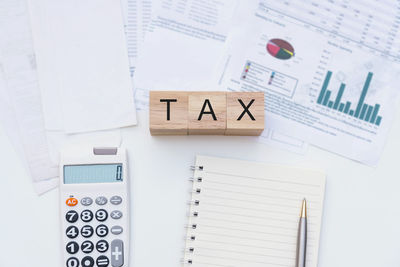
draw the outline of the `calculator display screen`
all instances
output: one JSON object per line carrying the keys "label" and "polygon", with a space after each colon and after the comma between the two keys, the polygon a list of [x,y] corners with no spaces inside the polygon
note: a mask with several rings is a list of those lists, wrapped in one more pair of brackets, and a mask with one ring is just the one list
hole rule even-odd
{"label": "calculator display screen", "polygon": [[122,164],[91,164],[89,165],[65,165],[63,170],[64,174],[64,184],[69,184],[92,183],[106,183],[121,182],[123,181]]}

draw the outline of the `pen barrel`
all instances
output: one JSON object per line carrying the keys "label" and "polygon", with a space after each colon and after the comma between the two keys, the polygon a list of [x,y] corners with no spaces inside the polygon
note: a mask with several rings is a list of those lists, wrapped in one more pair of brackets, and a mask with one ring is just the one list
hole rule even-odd
{"label": "pen barrel", "polygon": [[296,263],[296,267],[305,267],[306,260],[306,256],[307,236],[307,218],[303,217],[300,218],[300,219],[298,231],[297,248]]}

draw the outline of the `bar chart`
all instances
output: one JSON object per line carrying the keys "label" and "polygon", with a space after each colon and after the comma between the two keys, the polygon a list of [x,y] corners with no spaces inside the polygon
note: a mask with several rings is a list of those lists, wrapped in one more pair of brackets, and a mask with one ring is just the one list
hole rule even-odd
{"label": "bar chart", "polygon": [[342,97],[346,87],[346,83],[341,83],[337,94],[334,99],[332,95],[332,91],[328,90],[329,83],[331,79],[332,75],[332,71],[327,71],[324,81],[317,100],[317,103],[326,107],[343,113],[366,122],[379,126],[381,124],[382,118],[379,114],[380,104],[370,105],[364,102],[367,95],[373,75],[372,71],[368,73],[359,98],[358,102],[354,107],[352,102],[348,101],[342,101]]}

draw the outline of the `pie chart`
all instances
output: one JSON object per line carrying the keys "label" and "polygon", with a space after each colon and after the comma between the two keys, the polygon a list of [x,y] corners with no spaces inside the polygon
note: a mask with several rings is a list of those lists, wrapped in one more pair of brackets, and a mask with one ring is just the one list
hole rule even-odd
{"label": "pie chart", "polygon": [[286,41],[281,39],[272,39],[270,40],[269,40],[266,47],[269,54],[274,57],[282,60],[286,60],[289,59],[294,56],[294,49],[292,45]]}

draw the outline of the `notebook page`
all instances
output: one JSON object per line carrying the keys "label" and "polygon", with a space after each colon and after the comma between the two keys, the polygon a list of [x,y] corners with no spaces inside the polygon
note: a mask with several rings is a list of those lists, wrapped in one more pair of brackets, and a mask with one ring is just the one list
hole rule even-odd
{"label": "notebook page", "polygon": [[318,250],[325,185],[325,175],[320,172],[267,164],[217,158],[198,156],[196,160],[196,166],[203,166],[203,170],[196,170],[194,176],[194,183],[184,262],[184,266],[208,266],[253,267],[284,266],[295,267],[298,225],[301,206],[303,197],[307,199],[308,225],[307,267],[317,267]]}

